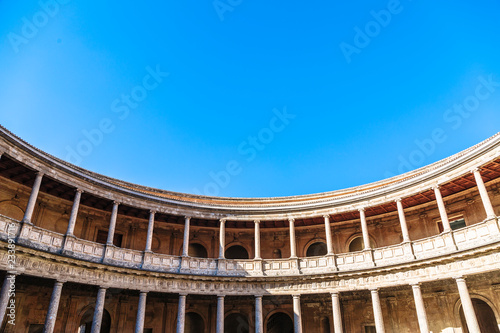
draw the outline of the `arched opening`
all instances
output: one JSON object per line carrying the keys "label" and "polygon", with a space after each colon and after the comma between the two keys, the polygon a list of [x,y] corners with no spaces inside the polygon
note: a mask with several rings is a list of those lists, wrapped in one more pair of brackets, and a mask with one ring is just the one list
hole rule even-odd
{"label": "arched opening", "polygon": [[280,249],[274,249],[273,252],[273,259],[280,259],[282,258],[282,254]]}
{"label": "arched opening", "polygon": [[324,256],[325,255],[327,254],[327,244],[323,242],[315,242],[309,246],[306,252],[306,257]]}
{"label": "arched opening", "polygon": [[268,319],[266,327],[267,327],[267,333],[292,333],[294,332],[294,328],[292,319],[286,314],[282,312],[278,312],[274,314]]}
{"label": "arched opening", "polygon": [[224,333],[235,333],[233,332],[242,333],[249,333],[250,331],[249,322],[247,316],[244,315],[240,313],[232,313],[225,318],[224,325]]}
{"label": "arched opening", "polygon": [[194,312],[188,312],[187,314],[186,312],[185,323],[185,329],[184,333],[204,333],[205,331],[205,326],[203,318],[198,314]]}
{"label": "arched opening", "polygon": [[[362,236],[358,236],[354,238],[353,238],[349,244],[349,252],[355,252],[364,250],[364,242]],[[370,238],[370,244],[371,248],[375,248],[374,244]]]}
{"label": "arched opening", "polygon": [[249,255],[247,250],[242,246],[238,245],[234,245],[226,249],[225,254],[225,258],[230,259],[249,259]]}
{"label": "arched opening", "polygon": [[18,221],[22,220],[24,215],[24,211],[22,209],[15,205],[10,202],[3,202],[1,203],[0,204],[0,214],[14,219]]}
{"label": "arched opening", "polygon": [[198,243],[190,243],[188,249],[188,255],[191,257],[204,258],[208,258],[208,253],[205,247],[202,245]]}
{"label": "arched opening", "polygon": [[[91,331],[92,324],[94,312],[94,308],[89,308],[84,314],[80,322],[79,329],[78,333],[90,333]],[[110,332],[111,324],[111,317],[108,311],[104,309],[101,324],[101,328],[100,333],[108,333]]]}
{"label": "arched opening", "polygon": [[323,333],[330,333],[330,322],[328,317],[322,317],[320,323],[320,332]]}
{"label": "arched opening", "polygon": [[[495,315],[493,311],[489,305],[485,301],[476,298],[472,298],[473,307],[480,327],[481,332],[496,333],[500,333]],[[463,333],[468,333],[470,332],[467,326],[465,316],[461,305],[459,310],[462,329]]]}

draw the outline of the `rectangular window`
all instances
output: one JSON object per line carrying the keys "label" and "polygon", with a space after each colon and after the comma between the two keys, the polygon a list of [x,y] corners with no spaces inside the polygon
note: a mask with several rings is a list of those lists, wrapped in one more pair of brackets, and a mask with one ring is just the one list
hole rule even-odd
{"label": "rectangular window", "polygon": [[364,332],[367,333],[376,333],[376,327],[372,325],[365,325],[364,328]]}
{"label": "rectangular window", "polygon": [[42,324],[30,324],[28,329],[28,333],[42,333],[44,328],[44,325]]}
{"label": "rectangular window", "polygon": [[[466,227],[466,223],[464,218],[461,216],[457,216],[449,219],[450,223],[450,226],[451,230],[455,230],[460,229]],[[441,221],[438,221],[437,224],[439,232],[442,233],[444,230],[443,226]]]}

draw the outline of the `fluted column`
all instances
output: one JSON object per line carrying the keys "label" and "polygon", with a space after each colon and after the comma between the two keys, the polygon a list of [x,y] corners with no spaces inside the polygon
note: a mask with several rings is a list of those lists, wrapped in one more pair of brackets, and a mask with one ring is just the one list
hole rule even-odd
{"label": "fluted column", "polygon": [[216,333],[224,333],[224,296],[221,295],[217,297],[217,309],[216,328]]}
{"label": "fluted column", "polygon": [[255,333],[264,333],[263,324],[263,305],[262,307],[263,296],[261,295],[256,295],[255,298]]}
{"label": "fluted column", "polygon": [[399,218],[401,229],[402,230],[403,242],[409,242],[410,240],[407,224],[401,198],[398,198],[396,201]]}
{"label": "fluted column", "polygon": [[155,216],[156,212],[154,210],[150,210],[148,225],[145,252],[151,252],[152,245],[152,241],[154,230]]}
{"label": "fluted column", "polygon": [[496,216],[489,196],[483,180],[479,168],[477,168],[472,171],[474,175],[478,188],[483,205],[487,215],[487,219],[495,218]]}
{"label": "fluted column", "polygon": [[293,295],[293,301],[294,321],[294,332],[297,333],[302,333],[301,305],[300,302],[300,295]]}
{"label": "fluted column", "polygon": [[359,208],[361,225],[363,240],[364,245],[364,249],[367,250],[371,249],[370,239],[369,236],[366,218],[365,212],[365,208]]}
{"label": "fluted column", "polygon": [[451,231],[451,229],[448,217],[445,206],[440,189],[441,188],[437,185],[433,188],[434,190],[436,199],[443,227],[443,232],[447,232]]}
{"label": "fluted column", "polygon": [[36,176],[28,202],[24,216],[22,222],[30,224],[39,192],[39,191],[42,180],[44,173],[42,172],[38,172]]}
{"label": "fluted column", "polygon": [[220,222],[219,241],[219,259],[224,259],[225,257],[225,225],[226,221],[223,219],[221,219]]}
{"label": "fluted column", "polygon": [[185,320],[186,300],[187,294],[180,294],[179,297],[178,313],[177,320],[177,328],[176,333],[184,333]]}
{"label": "fluted column", "polygon": [[135,329],[135,333],[143,333],[144,329],[145,318],[146,306],[147,292],[140,292],[136,322]]}
{"label": "fluted column", "polygon": [[456,281],[458,288],[464,314],[469,332],[480,333],[480,329],[475,312],[472,301],[469,294],[465,279],[461,277],[456,279]]}
{"label": "fluted column", "polygon": [[106,245],[113,245],[114,236],[117,218],[119,202],[115,201],[114,200],[113,205],[112,212],[110,220],[110,224],[109,227],[107,240]]}
{"label": "fluted column", "polygon": [[191,218],[186,216],[185,219],[184,235],[183,242],[183,250],[182,255],[183,257],[187,257],[188,255],[189,244],[190,220]]}
{"label": "fluted column", "polygon": [[100,333],[102,320],[104,309],[105,298],[106,292],[106,288],[101,287],[98,292],[97,297],[94,313],[92,325],[91,329],[91,333]]}
{"label": "fluted column", "polygon": [[61,294],[63,286],[63,282],[55,281],[53,291],[51,297],[43,331],[43,333],[52,333],[54,330],[56,320],[60,301]]}
{"label": "fluted column", "polygon": [[381,305],[380,298],[378,292],[378,290],[374,289],[376,290],[371,290],[371,294],[373,306],[375,324],[377,333],[385,333],[385,330],[383,318]]}
{"label": "fluted column", "polygon": [[334,333],[343,333],[343,329],[342,318],[340,303],[340,296],[338,292],[331,293],[332,301],[333,319]]}
{"label": "fluted column", "polygon": [[330,219],[329,215],[324,215],[325,231],[326,235],[327,247],[327,255],[332,255],[334,254],[332,237],[332,233],[331,228]]}
{"label": "fluted column", "polygon": [[412,287],[416,309],[417,315],[420,331],[420,333],[429,333],[428,323],[427,318],[425,307],[422,294],[421,289],[419,284],[413,284]]}
{"label": "fluted column", "polygon": [[260,229],[260,220],[255,220],[254,223],[254,230],[255,236],[254,234],[255,246],[255,260],[260,260],[261,258],[261,248]]}
{"label": "fluted column", "polygon": [[66,236],[73,236],[79,208],[81,197],[81,195],[83,191],[80,189],[75,190],[75,195],[71,211],[67,229]]}
{"label": "fluted column", "polygon": [[297,258],[296,250],[296,246],[295,227],[295,223],[294,225],[295,220],[293,219],[289,219],[289,224],[290,244],[290,254],[291,252],[290,258]]}

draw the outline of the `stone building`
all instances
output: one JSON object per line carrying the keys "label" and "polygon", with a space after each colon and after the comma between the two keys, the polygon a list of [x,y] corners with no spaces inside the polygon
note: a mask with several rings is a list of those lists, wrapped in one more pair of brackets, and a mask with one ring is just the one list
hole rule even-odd
{"label": "stone building", "polygon": [[65,162],[31,146],[5,129],[0,127],[0,261],[3,285],[0,294],[1,332],[171,332],[202,333],[216,332],[303,333],[500,332],[500,233],[498,217],[500,210],[500,134],[453,156],[412,172],[363,186],[319,194],[263,199],[209,197],[177,193],[140,186],[94,173]]}

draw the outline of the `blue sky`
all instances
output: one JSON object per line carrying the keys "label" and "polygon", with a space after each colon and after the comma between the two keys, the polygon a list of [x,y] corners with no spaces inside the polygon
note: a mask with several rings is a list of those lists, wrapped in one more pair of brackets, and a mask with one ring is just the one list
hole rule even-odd
{"label": "blue sky", "polygon": [[149,2],[99,1],[0,1],[0,123],[36,147],[93,171],[139,184],[180,192],[239,197],[285,196],[329,191],[372,182],[432,163],[478,143],[499,131],[500,79],[500,1],[359,1],[354,2],[233,0]]}

